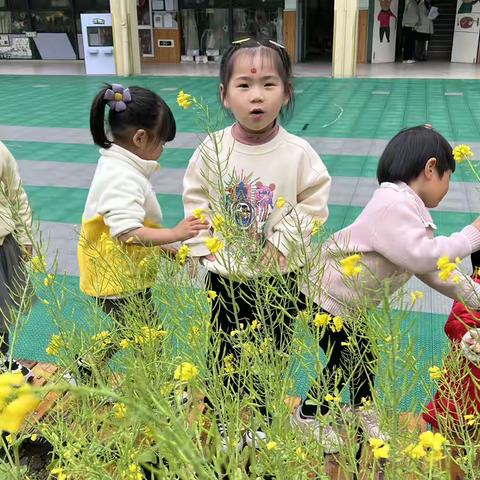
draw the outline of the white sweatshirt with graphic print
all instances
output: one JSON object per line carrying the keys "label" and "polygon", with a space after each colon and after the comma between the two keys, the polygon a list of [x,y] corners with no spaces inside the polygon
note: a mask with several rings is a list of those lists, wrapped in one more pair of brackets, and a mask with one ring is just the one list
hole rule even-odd
{"label": "white sweatshirt with graphic print", "polygon": [[[270,242],[288,258],[303,246],[308,249],[312,230],[316,222],[321,225],[328,219],[327,205],[332,178],[318,155],[307,141],[289,133],[281,127],[273,139],[262,145],[246,145],[234,140],[230,126],[208,137],[194,152],[184,177],[183,202],[186,216],[192,215],[196,209],[201,209],[212,222],[212,213],[223,209],[229,219],[234,221],[240,229],[257,237],[260,244],[266,241]],[[218,252],[214,262],[205,261],[207,269],[226,277],[236,273],[249,278],[262,274],[262,264],[255,269],[246,266],[244,257],[227,243],[222,251]],[[212,228],[186,242],[195,258],[211,254],[205,241],[213,235],[222,239],[222,234]],[[277,201],[282,196],[285,200],[284,206],[278,206]]]}

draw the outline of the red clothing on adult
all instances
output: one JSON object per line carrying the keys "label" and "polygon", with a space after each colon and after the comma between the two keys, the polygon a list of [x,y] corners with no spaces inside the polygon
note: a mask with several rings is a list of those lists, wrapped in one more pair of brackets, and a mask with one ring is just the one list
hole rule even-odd
{"label": "red clothing on adult", "polygon": [[[423,414],[423,418],[434,427],[438,428],[439,416],[451,420],[456,421],[469,414],[476,415],[480,414],[480,368],[463,356],[461,360],[461,368],[459,372],[448,372],[440,382],[439,387],[433,399],[426,407],[427,411]],[[453,348],[459,348],[463,335],[472,328],[480,328],[480,312],[469,311],[460,301],[455,301],[444,329],[446,334],[451,341]],[[480,284],[480,277],[474,277],[475,282]]]}
{"label": "red clothing on adult", "polygon": [[390,17],[392,17],[396,18],[396,17],[391,10],[386,11],[382,9],[379,13],[377,18],[380,23],[380,27],[384,28],[390,26]]}

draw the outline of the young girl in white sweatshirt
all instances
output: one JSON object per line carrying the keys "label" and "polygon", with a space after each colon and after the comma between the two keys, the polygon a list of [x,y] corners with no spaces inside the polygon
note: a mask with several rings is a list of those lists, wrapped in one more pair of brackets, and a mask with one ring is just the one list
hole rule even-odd
{"label": "young girl in white sweatshirt", "polygon": [[[184,178],[184,200],[185,216],[202,213],[210,219],[212,228],[187,241],[193,256],[199,258],[208,270],[209,288],[218,294],[212,308],[214,328],[221,344],[219,362],[223,363],[226,356],[235,353],[229,338],[233,330],[253,325],[258,306],[267,303],[255,286],[255,278],[266,276],[279,292],[286,287],[292,300],[279,299],[283,306],[273,315],[273,307],[266,305],[265,323],[262,328],[271,333],[278,349],[288,344],[297,305],[298,290],[295,271],[302,267],[300,250],[309,246],[312,228],[326,221],[328,214],[327,204],[331,180],[326,168],[317,154],[307,141],[287,132],[279,123],[280,111],[293,107],[293,88],[291,82],[291,63],[285,48],[275,42],[245,39],[234,43],[223,56],[220,68],[220,95],[223,106],[234,116],[235,124],[209,136],[192,156]],[[223,211],[229,222],[235,223],[238,238],[230,242],[223,234],[218,219]],[[283,274],[283,282],[267,270],[275,263]],[[242,248],[256,249],[261,252],[245,252]],[[229,382],[238,390],[238,379]],[[251,261],[254,253],[259,253],[257,262]],[[224,242],[224,249],[217,250]],[[242,242],[241,238],[253,240]]]}

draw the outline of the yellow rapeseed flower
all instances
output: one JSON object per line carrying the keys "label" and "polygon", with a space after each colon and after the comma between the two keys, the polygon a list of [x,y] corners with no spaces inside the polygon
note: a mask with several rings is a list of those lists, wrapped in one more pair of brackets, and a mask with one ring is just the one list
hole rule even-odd
{"label": "yellow rapeseed flower", "polygon": [[446,371],[441,369],[437,366],[433,366],[429,368],[429,375],[431,380],[437,380],[441,378],[445,372]]}
{"label": "yellow rapeseed flower", "polygon": [[235,372],[234,361],[234,356],[233,354],[229,354],[224,357],[224,370],[227,375],[231,375]]}
{"label": "yellow rapeseed flower", "polygon": [[429,448],[436,451],[440,451],[443,447],[443,446],[446,441],[445,437],[439,433],[434,433],[431,431],[427,431],[420,434],[419,439],[419,445],[425,448]]}
{"label": "yellow rapeseed flower", "polygon": [[115,403],[112,408],[114,416],[118,419],[122,419],[126,417],[127,408],[125,404],[121,402],[119,403]]}
{"label": "yellow rapeseed flower", "polygon": [[58,355],[60,349],[63,345],[63,341],[60,335],[52,335],[50,339],[50,343],[49,344],[46,348],[45,350],[48,355],[54,356]]}
{"label": "yellow rapeseed flower", "polygon": [[194,99],[192,99],[192,95],[188,94],[187,94],[182,90],[180,90],[177,96],[177,101],[178,105],[185,109],[188,109],[193,103]]}
{"label": "yellow rapeseed flower", "polygon": [[328,395],[325,395],[325,399],[327,402],[331,402],[338,403],[342,400],[341,399],[339,396],[334,396],[330,394],[326,394]]}
{"label": "yellow rapeseed flower", "polygon": [[124,338],[119,342],[119,346],[123,349],[127,349],[129,347],[130,343],[130,341],[128,339]]}
{"label": "yellow rapeseed flower", "polygon": [[332,318],[330,314],[324,313],[319,314],[317,313],[314,318],[313,321],[314,325],[318,328],[327,326],[331,320]]}
{"label": "yellow rapeseed flower", "polygon": [[16,392],[18,396],[7,404],[0,413],[0,430],[6,431],[12,433],[18,433],[22,427],[22,426],[27,415],[31,414],[37,407],[40,401],[31,391],[31,387],[29,385],[25,385]]}
{"label": "yellow rapeseed flower", "polygon": [[464,415],[464,419],[466,422],[468,426],[473,426],[476,422],[475,416],[471,414],[467,414],[469,415]]}
{"label": "yellow rapeseed flower", "polygon": [[92,341],[96,343],[98,342],[100,344],[100,348],[105,349],[109,347],[112,343],[111,335],[109,331],[103,331],[91,337]]}
{"label": "yellow rapeseed flower", "polygon": [[43,282],[46,287],[52,285],[55,279],[55,275],[51,274],[49,274],[44,278],[44,282]]}
{"label": "yellow rapeseed flower", "polygon": [[41,273],[46,271],[47,267],[45,257],[37,255],[31,259],[31,266],[34,272],[37,273]]}
{"label": "yellow rapeseed flower", "polygon": [[202,222],[204,223],[206,220],[206,216],[203,209],[199,208],[195,208],[193,212],[193,216],[198,219]]}
{"label": "yellow rapeseed flower", "polygon": [[277,447],[277,442],[273,441],[269,441],[266,446],[267,448],[267,450],[275,450]]}
{"label": "yellow rapeseed flower", "polygon": [[407,455],[414,459],[420,459],[425,457],[426,456],[426,452],[422,445],[418,444],[418,445],[411,444],[403,450],[403,454]]}
{"label": "yellow rapeseed flower", "polygon": [[276,206],[277,208],[281,208],[285,205],[286,201],[284,197],[283,196],[279,196],[276,202]]}
{"label": "yellow rapeseed flower", "polygon": [[218,252],[223,249],[224,245],[224,244],[219,238],[214,236],[215,237],[208,238],[205,240],[205,244],[210,252],[214,254]]}
{"label": "yellow rapeseed flower", "polygon": [[57,478],[57,480],[67,480],[69,477],[65,472],[64,468],[58,467],[53,469],[50,472],[51,474],[56,476]]}
{"label": "yellow rapeseed flower", "polygon": [[[461,261],[461,259],[457,257],[454,262],[450,262],[449,257],[447,256],[443,256],[438,259],[437,263],[437,267],[439,270],[439,278],[445,283],[450,277],[452,273],[456,270],[458,265]],[[457,284],[459,280],[458,278]],[[454,276],[457,277],[457,275]]]}
{"label": "yellow rapeseed flower", "polygon": [[411,295],[412,305],[416,303],[416,301],[422,299],[424,296],[423,292],[416,290],[418,291],[415,291],[411,292]]}
{"label": "yellow rapeseed flower", "polygon": [[339,332],[342,330],[343,326],[343,321],[341,317],[337,316],[335,316],[332,321],[332,323],[330,327],[333,332]]}
{"label": "yellow rapeseed flower", "polygon": [[142,480],[145,478],[142,472],[142,470],[138,464],[133,464],[133,463],[129,465],[127,469],[122,472],[122,480]]}
{"label": "yellow rapeseed flower", "polygon": [[176,256],[180,264],[183,265],[187,259],[191,252],[190,248],[186,245],[184,243],[178,250]]}
{"label": "yellow rapeseed flower", "polygon": [[215,214],[212,220],[213,226],[215,230],[221,230],[225,222],[225,218],[221,215],[219,214]]}
{"label": "yellow rapeseed flower", "polygon": [[303,451],[301,447],[298,447],[295,452],[297,457],[301,459],[301,460],[305,460],[307,457],[306,453]]}
{"label": "yellow rapeseed flower", "polygon": [[207,299],[210,303],[211,302],[218,296],[216,292],[212,290],[209,290],[207,293]]}
{"label": "yellow rapeseed flower", "polygon": [[466,160],[470,160],[473,158],[474,154],[469,145],[462,144],[457,146],[453,149],[453,154],[454,160],[458,163],[460,163]]}
{"label": "yellow rapeseed flower", "polygon": [[323,221],[316,219],[314,219],[312,225],[312,229],[311,234],[314,235],[318,233],[320,229],[323,224]]}
{"label": "yellow rapeseed flower", "polygon": [[261,326],[261,322],[256,319],[254,319],[251,324],[250,327],[251,331],[260,330]]}
{"label": "yellow rapeseed flower", "polygon": [[30,436],[30,440],[34,442],[38,439],[38,435],[37,434],[33,434]]}
{"label": "yellow rapeseed flower", "polygon": [[189,362],[182,362],[176,369],[174,373],[174,379],[183,382],[187,382],[192,380],[198,376],[199,371],[196,366]]}
{"label": "yellow rapeseed flower", "polygon": [[362,257],[360,254],[354,254],[339,261],[345,275],[351,277],[356,276],[362,271],[362,267],[360,264]]}
{"label": "yellow rapeseed flower", "polygon": [[369,443],[372,448],[373,454],[375,459],[385,459],[389,458],[390,446],[382,440],[377,438],[370,438]]}

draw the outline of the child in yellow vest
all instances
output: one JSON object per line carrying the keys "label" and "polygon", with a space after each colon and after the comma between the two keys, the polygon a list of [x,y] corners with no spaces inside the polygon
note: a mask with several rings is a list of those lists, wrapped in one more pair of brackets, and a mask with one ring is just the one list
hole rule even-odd
{"label": "child in yellow vest", "polygon": [[[78,249],[78,258],[80,274],[80,289],[86,294],[95,298],[100,307],[118,323],[125,325],[125,309],[134,305],[144,310],[148,317],[156,316],[150,289],[155,280],[155,273],[141,272],[146,259],[158,247],[174,253],[167,245],[192,238],[209,225],[192,216],[182,221],[173,228],[162,228],[162,213],[149,178],[159,167],[158,162],[166,142],[173,140],[176,132],[175,120],[170,109],[162,99],[152,91],[139,87],[126,88],[118,84],[108,85],[99,92],[93,102],[90,115],[90,128],[95,144],[101,147],[98,164],[88,195],[82,219],[82,226]],[[108,124],[112,139],[107,138],[104,115],[106,105],[109,107]]]}

